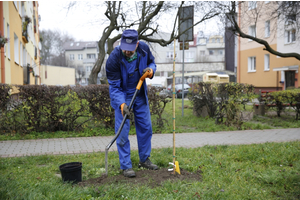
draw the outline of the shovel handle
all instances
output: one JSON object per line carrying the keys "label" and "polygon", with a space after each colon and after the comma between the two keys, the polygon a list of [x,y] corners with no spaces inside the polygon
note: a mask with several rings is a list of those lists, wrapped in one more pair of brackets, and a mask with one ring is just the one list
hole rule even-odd
{"label": "shovel handle", "polygon": [[145,77],[146,79],[149,74],[150,74],[150,70],[147,70],[142,76],[140,79],[136,88],[137,90],[141,90],[140,89],[145,79]]}

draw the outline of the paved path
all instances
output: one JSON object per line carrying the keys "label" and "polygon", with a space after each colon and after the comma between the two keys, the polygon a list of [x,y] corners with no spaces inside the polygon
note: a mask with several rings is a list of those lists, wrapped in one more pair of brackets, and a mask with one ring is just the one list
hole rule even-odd
{"label": "paved path", "polygon": [[[105,152],[105,148],[114,136],[106,136],[104,137],[86,137],[74,138],[52,139],[24,140],[0,141],[0,157],[14,157],[38,155],[49,154],[57,155],[60,154],[75,154],[95,152]],[[290,129],[281,129],[259,130],[234,131],[214,132],[184,133],[176,133],[176,147],[182,147],[191,148],[200,147],[206,145],[214,145],[247,144],[271,142],[282,142],[287,141],[300,140],[300,128],[294,128]],[[160,148],[173,147],[173,134],[154,134],[152,138],[152,148]],[[136,136],[129,136],[131,147],[132,150],[137,148]],[[115,143],[111,146],[110,151],[117,151],[116,145]]]}

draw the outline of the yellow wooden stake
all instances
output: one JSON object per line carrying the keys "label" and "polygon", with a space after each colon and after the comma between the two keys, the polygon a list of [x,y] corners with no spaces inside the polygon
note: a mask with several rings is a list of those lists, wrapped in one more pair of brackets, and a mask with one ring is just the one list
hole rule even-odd
{"label": "yellow wooden stake", "polygon": [[179,175],[180,173],[179,162],[177,161],[175,161],[175,170]]}
{"label": "yellow wooden stake", "polygon": [[[173,64],[173,82],[172,86],[173,90],[172,102],[173,108],[173,163],[175,164],[175,63],[176,54],[175,43],[175,38],[174,40],[174,50],[173,59],[174,57]],[[174,166],[173,171],[175,175],[175,165]]]}

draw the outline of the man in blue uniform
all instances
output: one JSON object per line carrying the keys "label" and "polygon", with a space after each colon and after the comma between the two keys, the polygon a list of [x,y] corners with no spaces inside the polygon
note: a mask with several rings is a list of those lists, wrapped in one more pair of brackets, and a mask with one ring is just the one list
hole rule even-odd
{"label": "man in blue uniform", "polygon": [[[108,79],[111,104],[115,111],[115,132],[117,132],[123,119],[125,113],[129,116],[130,112],[128,107],[135,91],[140,78],[146,71],[150,71],[148,78],[152,79],[156,69],[154,58],[147,44],[141,41],[138,41],[138,33],[136,30],[128,29],[123,32],[120,45],[115,48],[110,55],[106,63],[106,74]],[[132,107],[134,115],[138,145],[139,157],[140,158],[139,167],[142,167],[153,170],[157,170],[158,166],[154,164],[150,161],[152,130],[150,111],[148,102],[146,81],[144,81]],[[124,177],[136,177],[135,173],[132,169],[132,164],[130,156],[130,143],[128,137],[130,126],[129,119],[127,119],[119,136],[117,139],[117,146],[119,155],[120,167],[123,171]]]}

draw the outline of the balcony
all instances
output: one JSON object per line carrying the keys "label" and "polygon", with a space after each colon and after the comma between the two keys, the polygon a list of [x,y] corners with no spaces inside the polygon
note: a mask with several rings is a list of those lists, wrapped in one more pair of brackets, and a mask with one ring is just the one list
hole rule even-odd
{"label": "balcony", "polygon": [[[22,38],[24,42],[24,43],[28,43],[28,37],[27,26],[25,29],[23,28],[22,34]],[[24,25],[22,26],[24,27]]]}
{"label": "balcony", "polygon": [[28,25],[31,21],[31,19],[27,16],[23,17],[25,18],[24,22],[22,24],[22,38],[24,42],[24,43],[28,43]]}
{"label": "balcony", "polygon": [[206,49],[214,49],[221,48],[225,48],[225,43],[207,43],[206,47],[208,48]]}
{"label": "balcony", "polygon": [[34,54],[35,59],[37,59],[37,48],[35,46],[34,49],[35,47]]}
{"label": "balcony", "polygon": [[83,59],[83,63],[85,64],[92,63],[96,63],[96,59],[94,58],[86,58],[88,59]]}

